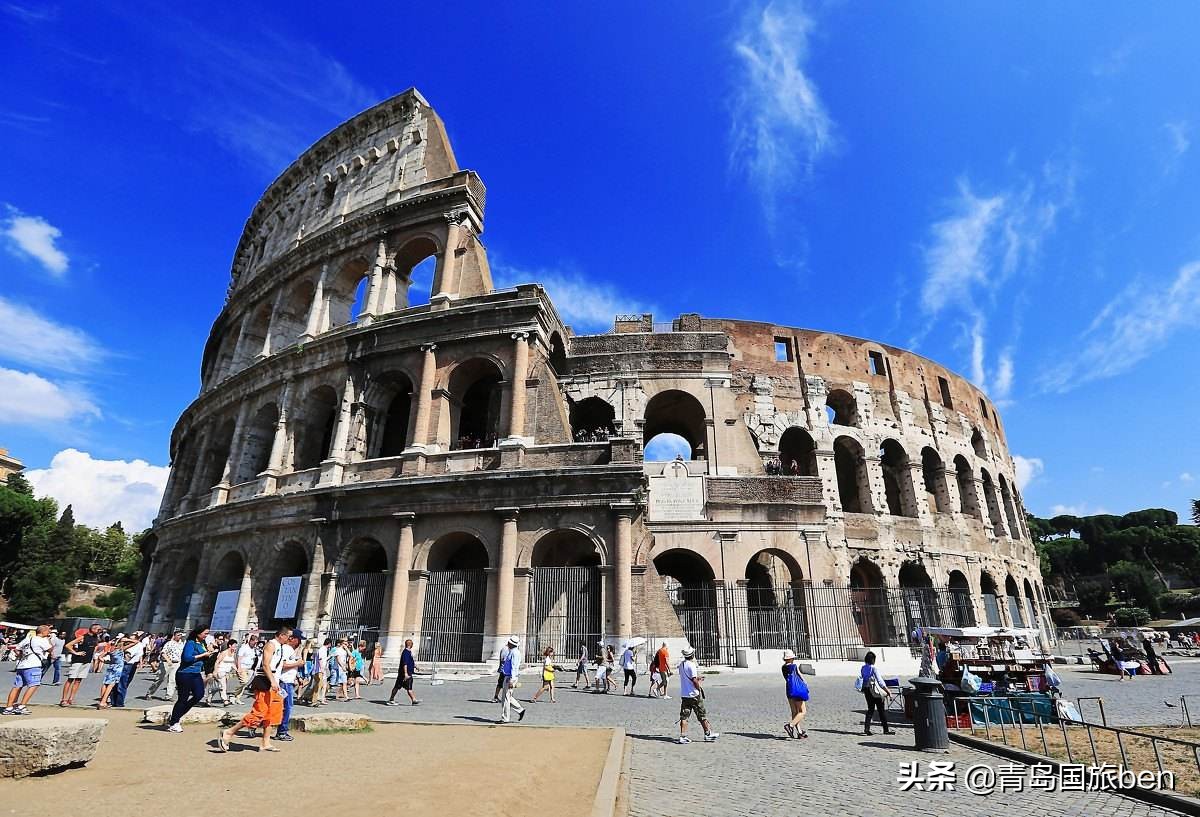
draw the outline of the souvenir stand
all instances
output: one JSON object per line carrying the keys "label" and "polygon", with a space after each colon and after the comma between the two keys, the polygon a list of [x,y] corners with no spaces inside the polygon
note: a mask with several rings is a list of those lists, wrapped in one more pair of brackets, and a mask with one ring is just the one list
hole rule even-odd
{"label": "souvenir stand", "polygon": [[[951,628],[928,627],[924,631],[940,644],[945,643],[948,656],[937,673],[945,691],[947,717],[954,718],[957,712],[965,722],[968,713],[978,723],[982,723],[985,716],[992,722],[1013,722],[1014,710],[1025,712],[1023,720],[1032,721],[1034,713],[1052,718],[1054,707],[1043,667],[1053,659],[1039,648],[1039,630],[1023,628],[973,627]],[[980,679],[979,690],[963,689],[963,670]],[[969,705],[965,705],[954,701],[969,698]]]}

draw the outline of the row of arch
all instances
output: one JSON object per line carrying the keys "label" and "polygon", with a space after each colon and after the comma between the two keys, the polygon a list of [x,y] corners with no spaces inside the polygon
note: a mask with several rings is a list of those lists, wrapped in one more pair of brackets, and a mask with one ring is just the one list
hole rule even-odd
{"label": "row of arch", "polygon": [[[850,392],[843,389],[831,389],[826,396],[826,414],[828,422],[831,426],[837,425],[857,428],[861,428],[861,419],[856,397]],[[971,447],[976,457],[982,460],[989,459],[988,445],[984,435],[978,427],[972,427],[970,442]]]}

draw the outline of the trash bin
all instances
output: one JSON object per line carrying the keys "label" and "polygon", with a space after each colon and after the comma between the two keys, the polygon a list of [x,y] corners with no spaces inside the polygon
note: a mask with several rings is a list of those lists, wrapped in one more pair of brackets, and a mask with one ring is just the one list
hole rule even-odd
{"label": "trash bin", "polygon": [[949,741],[942,685],[937,679],[920,677],[908,681],[915,687],[913,724],[915,745],[917,750],[946,752],[949,748]]}

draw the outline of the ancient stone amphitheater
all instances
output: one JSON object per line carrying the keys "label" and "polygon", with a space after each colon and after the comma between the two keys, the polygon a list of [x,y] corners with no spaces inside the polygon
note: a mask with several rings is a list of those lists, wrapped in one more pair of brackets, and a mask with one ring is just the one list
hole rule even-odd
{"label": "ancient stone amphitheater", "polygon": [[[617,316],[609,333],[581,336],[565,325],[541,285],[494,290],[484,243],[485,186],[475,171],[460,170],[440,118],[414,89],[353,117],[311,147],[269,187],[247,220],[233,263],[231,286],[203,354],[200,392],[172,433],[170,478],[155,527],[136,622],[157,629],[208,621],[232,631],[296,623],[308,633],[359,633],[395,657],[405,637],[415,638],[425,659],[480,662],[511,632],[525,635],[531,655],[548,645],[573,657],[580,643],[637,636],[689,639],[705,662],[733,662],[738,648],[791,648],[810,658],[843,658],[862,645],[904,645],[916,624],[1047,627],[1046,602],[1000,417],[984,393],[934,361],[874,341],[792,327],[687,314],[661,325],[649,315]],[[647,442],[672,439],[682,455],[668,462],[642,461]]]}

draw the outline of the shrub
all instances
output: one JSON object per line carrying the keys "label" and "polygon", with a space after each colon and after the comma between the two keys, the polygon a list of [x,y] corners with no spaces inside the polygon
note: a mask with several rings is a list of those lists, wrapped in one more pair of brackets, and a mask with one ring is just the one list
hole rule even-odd
{"label": "shrub", "polygon": [[1113,615],[1115,624],[1119,626],[1145,626],[1151,619],[1150,612],[1144,608],[1140,607],[1123,607],[1116,610]]}
{"label": "shrub", "polygon": [[1072,627],[1081,625],[1082,619],[1078,612],[1073,609],[1066,608],[1051,609],[1051,616],[1057,626],[1062,627]]}
{"label": "shrub", "polygon": [[100,619],[107,618],[104,611],[96,607],[89,605],[77,605],[68,608],[63,615],[68,618],[96,618]]}

